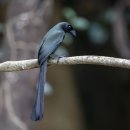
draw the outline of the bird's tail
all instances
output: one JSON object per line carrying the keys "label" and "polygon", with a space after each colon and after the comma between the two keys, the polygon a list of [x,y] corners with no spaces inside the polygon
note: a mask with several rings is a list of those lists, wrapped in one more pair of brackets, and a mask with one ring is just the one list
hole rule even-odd
{"label": "bird's tail", "polygon": [[46,77],[47,62],[46,61],[41,65],[40,70],[39,81],[37,85],[37,93],[33,108],[32,112],[31,119],[35,121],[40,120],[43,118],[43,112],[44,110],[43,109],[44,105],[43,107],[44,103],[43,105],[44,100],[43,102],[44,98],[44,88]]}

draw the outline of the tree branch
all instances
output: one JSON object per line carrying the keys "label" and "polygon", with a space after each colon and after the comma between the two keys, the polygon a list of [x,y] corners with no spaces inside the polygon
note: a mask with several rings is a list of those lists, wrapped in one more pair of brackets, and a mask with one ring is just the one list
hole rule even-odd
{"label": "tree branch", "polygon": [[[111,57],[99,56],[76,56],[72,57],[65,57],[58,59],[59,58],[53,59],[48,60],[48,64],[52,64],[65,65],[84,64],[88,64],[101,65],[114,67],[125,68],[130,69],[130,60],[118,58]],[[35,68],[38,68],[39,66],[37,60],[38,59],[32,59],[30,60],[14,61],[7,61],[0,64],[0,71],[6,72],[17,71],[27,70]]]}

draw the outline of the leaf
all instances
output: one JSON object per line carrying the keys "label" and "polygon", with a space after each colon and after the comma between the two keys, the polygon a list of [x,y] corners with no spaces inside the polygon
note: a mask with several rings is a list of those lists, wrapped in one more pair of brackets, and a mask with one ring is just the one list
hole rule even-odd
{"label": "leaf", "polygon": [[72,8],[68,7],[64,8],[62,12],[65,18],[70,19],[76,17],[77,14],[76,13]]}
{"label": "leaf", "polygon": [[89,38],[92,43],[99,44],[104,44],[108,39],[108,33],[107,32],[100,24],[96,23],[92,23],[91,26],[88,31]]}
{"label": "leaf", "polygon": [[88,20],[82,17],[76,17],[70,20],[72,24],[74,27],[75,28],[79,30],[87,30],[89,26],[90,25]]}

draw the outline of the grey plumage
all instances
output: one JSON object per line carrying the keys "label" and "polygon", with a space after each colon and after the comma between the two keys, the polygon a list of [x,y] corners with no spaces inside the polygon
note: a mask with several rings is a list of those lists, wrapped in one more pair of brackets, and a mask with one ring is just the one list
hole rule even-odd
{"label": "grey plumage", "polygon": [[38,62],[40,66],[40,72],[38,84],[37,89],[37,93],[32,112],[31,119],[35,121],[40,120],[42,119],[43,115],[43,101],[44,95],[43,97],[44,91],[44,87],[46,75],[47,59],[53,54],[63,41],[65,36],[65,33],[69,33],[74,36],[76,35],[76,34],[73,28],[69,23],[65,22],[63,22],[56,24],[54,27],[49,30],[43,38],[38,52]]}

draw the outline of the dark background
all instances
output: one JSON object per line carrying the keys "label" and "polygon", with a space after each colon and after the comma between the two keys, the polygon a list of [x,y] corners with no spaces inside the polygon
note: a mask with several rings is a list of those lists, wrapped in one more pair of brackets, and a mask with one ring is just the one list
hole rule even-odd
{"label": "dark background", "polygon": [[[31,129],[62,130],[130,130],[130,70],[93,65],[77,65],[69,66],[65,66],[54,66],[48,67],[47,78],[47,82],[45,94],[45,115],[43,120],[39,122],[34,122],[30,120],[30,116],[35,95],[36,84],[38,79],[39,69],[35,69],[21,72],[12,72],[0,73],[0,130],[27,130]],[[129,59],[130,57],[130,41],[129,37],[130,13],[130,0],[9,0],[0,0],[0,58],[1,62],[9,60],[21,60],[37,58],[37,52],[39,44],[44,34],[53,26],[58,22],[63,21],[67,21],[72,24],[77,31],[77,36],[73,41],[68,35],[66,38],[62,47],[58,52],[61,55],[73,56],[88,55],[97,55],[117,57]]]}

